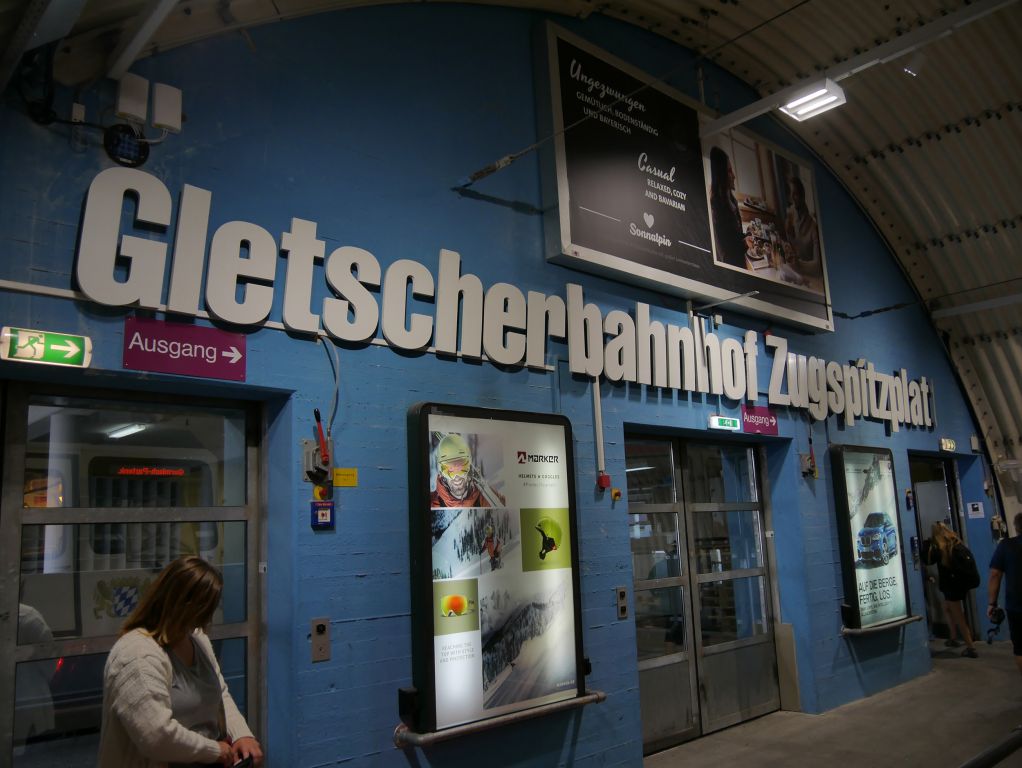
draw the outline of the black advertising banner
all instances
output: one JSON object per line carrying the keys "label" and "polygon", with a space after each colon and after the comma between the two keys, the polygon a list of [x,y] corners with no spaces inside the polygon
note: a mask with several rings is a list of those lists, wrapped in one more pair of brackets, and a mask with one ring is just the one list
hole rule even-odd
{"label": "black advertising banner", "polygon": [[[753,313],[780,318],[802,326],[833,330],[812,173],[807,165],[738,131],[700,141],[700,121],[710,114],[677,91],[551,24],[547,36],[554,150],[555,181],[545,183],[548,248],[551,261],[674,294],[716,301],[726,300]],[[710,165],[725,151],[733,158],[715,178],[711,174],[722,164]],[[732,182],[743,184],[737,197]],[[784,228],[789,219],[795,229]]]}
{"label": "black advertising banner", "polygon": [[563,135],[572,242],[588,250],[609,252],[626,261],[677,275],[713,265],[696,111],[655,87],[642,88],[645,83],[564,39],[556,39],[563,124],[575,126]]}
{"label": "black advertising banner", "polygon": [[413,617],[417,632],[414,652],[415,682],[421,699],[419,730],[439,730],[579,696],[583,690],[579,593],[570,424],[561,417],[422,403],[410,415]]}
{"label": "black advertising banner", "polygon": [[869,628],[908,617],[909,607],[892,454],[886,449],[834,446],[831,451],[835,483],[835,495],[845,596],[844,621],[852,628]]}

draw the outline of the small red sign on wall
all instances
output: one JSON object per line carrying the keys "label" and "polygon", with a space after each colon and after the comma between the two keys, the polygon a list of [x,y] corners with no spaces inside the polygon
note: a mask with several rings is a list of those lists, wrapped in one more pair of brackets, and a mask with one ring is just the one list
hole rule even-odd
{"label": "small red sign on wall", "polygon": [[246,381],[246,336],[214,328],[130,317],[125,319],[123,358],[123,367],[145,371],[238,381]]}

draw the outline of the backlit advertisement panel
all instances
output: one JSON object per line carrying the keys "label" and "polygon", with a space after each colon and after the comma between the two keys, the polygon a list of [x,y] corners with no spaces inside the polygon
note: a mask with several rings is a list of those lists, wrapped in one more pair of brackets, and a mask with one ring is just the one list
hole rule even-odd
{"label": "backlit advertisement panel", "polygon": [[580,618],[570,425],[559,417],[426,404],[415,407],[411,416],[412,490],[413,613],[418,631],[415,653],[416,687],[422,700],[419,730],[440,730],[579,696],[582,690]]}
{"label": "backlit advertisement panel", "polygon": [[845,591],[845,622],[855,628],[868,628],[907,618],[909,610],[896,490],[891,452],[885,449],[841,447],[832,448],[836,490],[836,502]]}

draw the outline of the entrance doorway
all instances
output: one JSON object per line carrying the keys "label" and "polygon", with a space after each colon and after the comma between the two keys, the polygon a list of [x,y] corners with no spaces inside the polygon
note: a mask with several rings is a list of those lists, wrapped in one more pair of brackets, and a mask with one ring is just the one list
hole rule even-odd
{"label": "entrance doorway", "polygon": [[[937,522],[944,522],[961,536],[954,470],[953,462],[937,457],[932,457],[909,454],[910,476],[915,504],[915,512],[920,541],[930,538],[932,525]],[[943,598],[937,587],[937,566],[921,563],[919,569],[921,575],[926,601],[926,616],[931,635],[944,638],[949,637],[949,627],[943,606]],[[971,606],[965,605],[966,616],[972,626],[970,616]]]}
{"label": "entrance doorway", "polygon": [[644,750],[647,754],[780,708],[764,531],[766,527],[757,474],[755,449],[746,445],[726,445],[632,436],[626,438],[628,506]]}
{"label": "entrance doorway", "polygon": [[208,632],[232,696],[250,722],[258,723],[262,688],[259,635],[261,595],[257,573],[259,534],[258,410],[234,402],[133,395],[127,393],[0,383],[7,404],[3,412],[0,517],[0,726],[0,764],[17,768],[84,768],[95,765],[101,718],[104,663],[125,619],[162,567],[180,555],[199,555],[215,565],[223,575],[223,595]]}

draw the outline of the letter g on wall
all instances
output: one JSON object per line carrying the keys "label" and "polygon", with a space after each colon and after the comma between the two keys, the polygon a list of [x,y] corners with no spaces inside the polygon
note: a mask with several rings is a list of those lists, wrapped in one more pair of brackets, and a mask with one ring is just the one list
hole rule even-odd
{"label": "letter g on wall", "polygon": [[[165,185],[152,175],[136,169],[117,167],[104,170],[96,176],[90,185],[85,207],[75,275],[81,289],[91,301],[112,306],[137,305],[154,309],[160,307],[167,254],[167,243],[124,234],[118,241],[124,198],[130,193],[138,199],[134,223],[154,226],[164,231],[170,224],[172,208],[171,195]],[[127,276],[122,282],[116,279],[116,263],[119,255],[129,261]]]}

